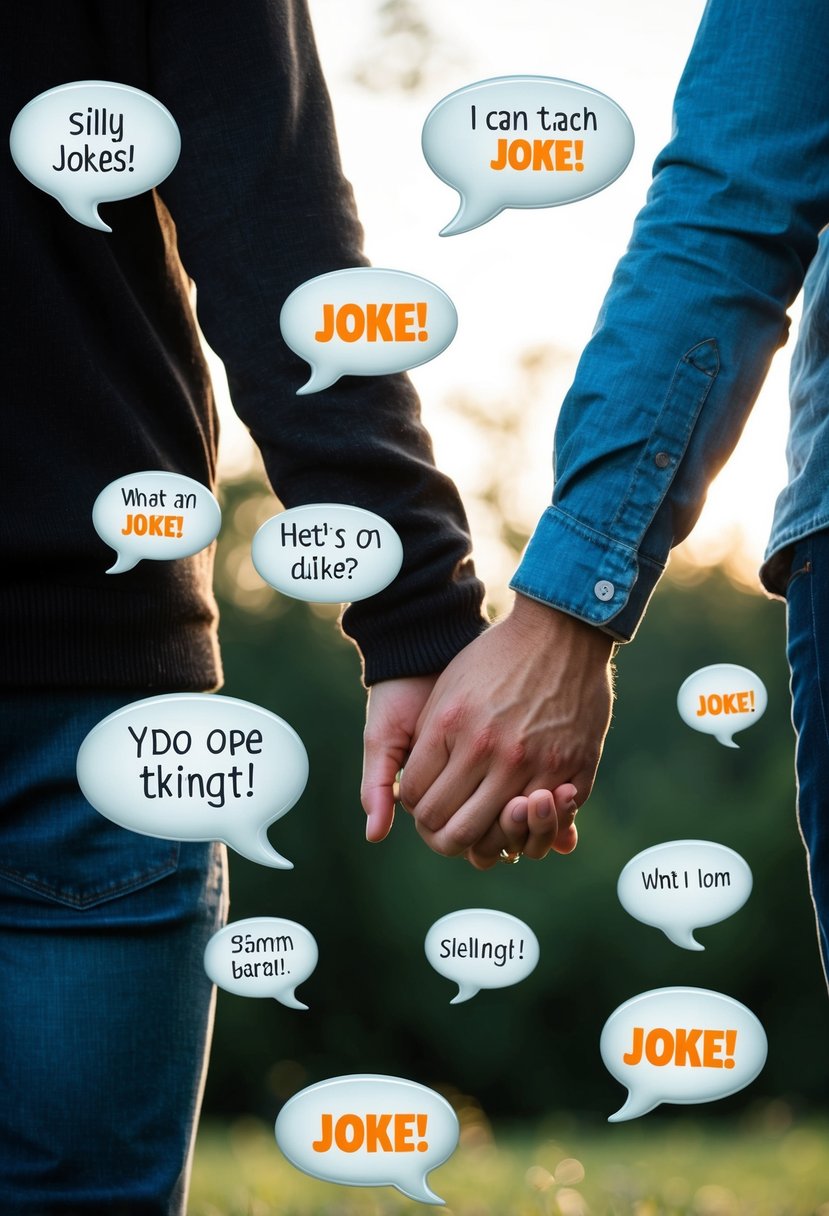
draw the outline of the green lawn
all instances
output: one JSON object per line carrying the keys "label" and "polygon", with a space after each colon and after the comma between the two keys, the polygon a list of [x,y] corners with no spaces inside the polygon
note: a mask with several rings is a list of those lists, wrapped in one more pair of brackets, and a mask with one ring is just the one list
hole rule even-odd
{"label": "green lawn", "polygon": [[[463,1132],[456,1154],[430,1176],[431,1187],[445,1199],[452,1216],[741,1216],[829,1216],[829,1122],[794,1120],[783,1104],[772,1104],[737,1125],[714,1119],[683,1118],[666,1123],[650,1117],[623,1126],[580,1126],[563,1118],[520,1135],[506,1132],[494,1136],[478,1110],[460,1112]],[[283,1160],[268,1126],[252,1121],[238,1121],[231,1126],[205,1125],[199,1137],[188,1216],[390,1216],[430,1211],[388,1187],[358,1188],[332,1185],[306,1177]]]}

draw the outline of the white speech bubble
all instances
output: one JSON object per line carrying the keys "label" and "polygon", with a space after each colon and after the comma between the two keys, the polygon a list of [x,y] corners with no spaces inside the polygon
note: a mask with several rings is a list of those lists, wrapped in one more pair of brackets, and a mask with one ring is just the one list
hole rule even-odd
{"label": "white speech bubble", "polygon": [[451,299],[433,283],[409,273],[380,268],[363,267],[326,273],[305,282],[287,297],[280,314],[280,330],[287,345],[311,365],[313,375],[296,393],[300,395],[321,391],[344,375],[378,375],[407,370],[432,360],[450,344],[457,330],[457,314]]}
{"label": "white speech bubble", "polygon": [[642,923],[660,928],[674,945],[700,952],[706,948],[695,940],[693,930],[725,920],[743,906],[752,891],[752,875],[749,866],[739,854],[724,845],[703,840],[679,840],[656,845],[641,852],[629,861],[620,874],[617,886],[619,900],[627,912]]}
{"label": "white speech bubble", "polygon": [[92,512],[93,526],[100,537],[118,553],[118,559],[106,573],[119,574],[134,568],[142,559],[171,560],[195,554],[215,540],[221,525],[221,510],[213,494],[202,484],[184,475],[158,471],[146,471],[124,476],[109,484],[97,497]]}
{"label": "white speech bubble", "polygon": [[311,975],[318,961],[318,946],[313,936],[302,924],[282,918],[259,917],[240,920],[227,925],[212,936],[204,952],[204,967],[209,978],[226,991],[242,996],[275,999],[288,1008],[307,1011],[308,1006],[297,1000],[295,988]]}
{"label": "white speech bubble", "polygon": [[535,76],[508,76],[478,82],[451,93],[434,107],[425,120],[421,143],[427,162],[438,177],[460,193],[460,210],[439,235],[448,236],[468,231],[488,222],[506,208],[535,208],[559,205],[589,197],[610,185],[626,168],[633,154],[634,136],[630,121],[620,107],[607,96],[589,87],[560,79]]}
{"label": "white speech bubble", "polygon": [[640,1117],[662,1103],[695,1104],[726,1097],[749,1085],[761,1072],[767,1056],[767,1037],[757,1017],[738,1001],[717,992],[695,988],[677,987],[653,990],[633,998],[617,1008],[603,1027],[600,1043],[601,1058],[609,1071],[629,1092],[626,1102],[608,1121],[618,1122]]}
{"label": "white speech bubble", "polygon": [[357,1186],[393,1185],[405,1196],[424,1203],[440,1204],[444,1202],[427,1186],[427,1174],[448,1159],[458,1144],[459,1132],[457,1117],[446,1099],[422,1085],[396,1077],[365,1074],[338,1077],[307,1087],[288,1101],[276,1120],[275,1133],[278,1146],[289,1161],[302,1171],[321,1180]]}
{"label": "white speech bubble", "polygon": [[287,596],[315,603],[355,602],[376,594],[393,581],[402,566],[403,548],[397,533],[382,517],[363,509],[347,505],[326,503],[293,508],[273,517],[260,527],[252,542],[252,561],[259,574],[268,584]]}
{"label": "white speech bubble", "polygon": [[90,80],[67,83],[38,95],[19,111],[10,132],[11,155],[20,172],[36,186],[58,200],[70,216],[84,225],[105,232],[113,231],[98,215],[98,204],[137,196],[162,182],[176,166],[182,144],[177,125],[169,111],[150,95],[138,89],[111,81]]}
{"label": "white speech bubble", "polygon": [[110,820],[133,831],[165,839],[224,842],[249,859],[277,869],[291,869],[293,864],[274,850],[267,839],[267,827],[288,812],[302,794],[308,777],[308,761],[304,746],[295,731],[280,718],[259,706],[237,699],[210,694],[184,693],[162,695],[131,703],[99,722],[83,741],[77,757],[77,776],[82,792],[93,807]]}
{"label": "white speech bubble", "polygon": [[683,682],[677,695],[677,707],[683,722],[699,732],[713,735],[723,746],[737,748],[733,735],[750,727],[761,717],[767,706],[767,692],[760,678],[750,670],[739,665],[725,663],[711,665],[696,671]]}
{"label": "white speech bubble", "polygon": [[466,909],[447,914],[432,925],[425,938],[425,955],[435,971],[458,983],[459,991],[449,1004],[459,1004],[472,998],[483,988],[492,989],[510,986],[526,978],[536,967],[539,957],[539,943],[534,933],[525,923],[510,914],[488,909]]}

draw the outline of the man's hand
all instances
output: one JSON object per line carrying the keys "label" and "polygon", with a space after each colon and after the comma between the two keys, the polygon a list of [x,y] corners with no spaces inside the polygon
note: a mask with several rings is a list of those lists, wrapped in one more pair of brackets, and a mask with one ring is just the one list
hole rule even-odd
{"label": "man's hand", "polygon": [[418,718],[437,680],[437,676],[394,679],[375,684],[369,691],[364,739],[363,775],[361,789],[361,801],[367,815],[366,838],[372,842],[382,841],[389,832],[393,823],[396,777],[408,759]]}
{"label": "man's hand", "polygon": [[[550,792],[569,782],[574,788],[572,813],[564,813],[548,846],[565,853],[575,847],[574,814],[590,793],[610,718],[612,698],[610,663],[612,641],[607,635],[571,616],[519,595],[510,615],[467,646],[437,679],[414,729],[414,742],[401,779],[400,800],[414,816],[419,833],[434,851],[446,855],[466,854],[473,863],[484,868],[496,860],[500,849],[521,838],[521,823],[509,836],[504,830],[512,815],[511,800],[540,791]],[[546,851],[542,804],[537,797],[527,808],[527,827],[535,849]]]}

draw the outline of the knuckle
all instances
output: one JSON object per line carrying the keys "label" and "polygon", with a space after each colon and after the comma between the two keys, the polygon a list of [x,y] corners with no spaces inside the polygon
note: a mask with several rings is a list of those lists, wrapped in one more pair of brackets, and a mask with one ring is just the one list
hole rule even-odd
{"label": "knuckle", "polygon": [[473,764],[491,759],[495,751],[497,741],[496,732],[488,725],[475,732],[471,739],[469,751],[470,759]]}
{"label": "knuckle", "polygon": [[421,837],[432,851],[440,856],[451,857],[456,855],[446,840],[442,835],[435,834],[424,828],[420,822],[416,822],[416,828]]}
{"label": "knuckle", "polygon": [[476,824],[463,820],[456,822],[457,815],[448,825],[444,834],[445,838],[452,850],[453,855],[464,852],[479,843],[480,832]]}
{"label": "knuckle", "polygon": [[528,755],[528,746],[521,740],[513,740],[506,745],[504,749],[503,756],[504,763],[507,769],[511,771],[516,771],[520,769],[525,765]]}
{"label": "knuckle", "polygon": [[547,771],[552,774],[570,776],[583,766],[576,756],[575,749],[561,742],[551,741],[546,751],[544,758]]}
{"label": "knuckle", "polygon": [[388,734],[372,724],[367,724],[363,731],[363,743],[365,748],[371,750],[379,750],[387,744]]}
{"label": "knuckle", "polygon": [[431,834],[438,832],[445,825],[445,816],[442,812],[439,807],[432,806],[420,807],[415,804],[416,808],[414,812],[416,821],[418,826],[418,830]]}
{"label": "knuckle", "polygon": [[462,701],[454,700],[441,707],[437,715],[437,723],[440,730],[444,735],[450,736],[456,733],[464,724],[467,714],[466,704]]}

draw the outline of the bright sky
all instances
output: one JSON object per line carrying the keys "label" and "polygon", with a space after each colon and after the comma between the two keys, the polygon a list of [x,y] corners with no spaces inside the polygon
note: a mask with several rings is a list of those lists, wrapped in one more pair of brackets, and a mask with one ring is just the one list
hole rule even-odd
{"label": "bright sky", "polygon": [[[380,0],[309,0],[321,56],[333,100],[345,170],[354,187],[373,265],[408,271],[436,282],[456,304],[460,325],[453,344],[433,362],[413,371],[439,464],[456,479],[470,511],[478,566],[497,600],[512,567],[492,535],[493,519],[475,500],[475,492],[493,471],[502,479],[513,519],[530,527],[550,499],[552,438],[556,415],[649,182],[651,164],[670,133],[671,99],[703,7],[703,0],[585,0],[579,5],[557,0],[419,0],[404,7],[427,24],[433,39],[419,57],[417,38],[384,39]],[[453,90],[490,77],[517,74],[555,76],[593,87],[615,100],[630,117],[637,141],[633,159],[622,177],[600,194],[574,204],[542,210],[507,211],[477,230],[445,239],[437,234],[457,210],[457,194],[432,173],[421,154],[420,139],[424,118],[436,103]],[[708,562],[738,548],[739,570],[755,585],[775,497],[785,479],[787,353],[780,353],[735,457],[713,487],[695,536],[683,547],[693,560]],[[505,403],[521,405],[527,427],[517,443],[459,417],[451,402],[461,394],[494,421]],[[239,428],[226,424],[222,466],[231,474],[245,458]],[[395,83],[400,63],[409,64],[413,48],[424,79],[408,91]],[[522,374],[519,363],[527,351],[547,351],[535,375]]]}

